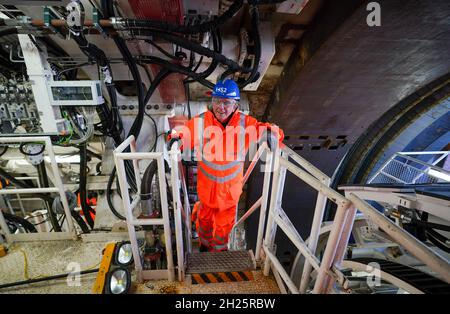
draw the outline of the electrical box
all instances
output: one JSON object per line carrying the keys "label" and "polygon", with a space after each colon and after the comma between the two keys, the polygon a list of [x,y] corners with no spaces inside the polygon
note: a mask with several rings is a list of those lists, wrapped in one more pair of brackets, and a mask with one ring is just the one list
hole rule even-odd
{"label": "electrical box", "polygon": [[50,104],[53,106],[96,106],[104,103],[104,99],[102,95],[100,81],[50,81],[47,83],[50,100]]}

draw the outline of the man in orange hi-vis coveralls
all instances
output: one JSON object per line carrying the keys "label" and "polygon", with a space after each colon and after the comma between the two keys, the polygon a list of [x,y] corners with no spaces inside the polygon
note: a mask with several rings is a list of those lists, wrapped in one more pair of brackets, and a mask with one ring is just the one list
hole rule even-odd
{"label": "man in orange hi-vis coveralls", "polygon": [[280,143],[284,137],[283,131],[273,124],[259,122],[254,118],[244,114],[238,110],[240,94],[237,84],[233,80],[220,81],[216,84],[212,94],[212,102],[209,110],[189,120],[184,128],[178,132],[171,134],[171,138],[181,138],[184,148],[195,148],[197,155],[198,165],[197,192],[200,201],[195,204],[193,211],[193,220],[195,221],[200,243],[200,251],[220,251],[227,250],[228,238],[235,221],[236,209],[243,187],[243,168],[246,154],[251,143],[256,143],[259,138],[268,129],[277,136]]}

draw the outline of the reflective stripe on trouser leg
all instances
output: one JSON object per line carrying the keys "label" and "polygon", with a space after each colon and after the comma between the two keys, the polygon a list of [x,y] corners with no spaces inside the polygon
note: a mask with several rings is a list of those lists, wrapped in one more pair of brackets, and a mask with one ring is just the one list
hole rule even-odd
{"label": "reflective stripe on trouser leg", "polygon": [[212,241],[212,251],[221,251],[227,249],[229,235],[235,221],[236,206],[234,206],[229,208],[220,210],[218,208],[214,213],[214,229]]}
{"label": "reflective stripe on trouser leg", "polygon": [[196,225],[200,243],[208,247],[212,246],[211,245],[211,241],[213,236],[213,210],[204,205],[200,203],[197,214],[197,223]]}

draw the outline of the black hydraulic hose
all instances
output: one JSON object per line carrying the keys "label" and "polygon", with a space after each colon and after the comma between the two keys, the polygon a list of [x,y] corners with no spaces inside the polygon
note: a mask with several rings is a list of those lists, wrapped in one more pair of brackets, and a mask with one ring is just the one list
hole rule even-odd
{"label": "black hydraulic hose", "polygon": [[113,38],[122,55],[126,61],[131,72],[133,78],[137,85],[138,97],[138,113],[129,132],[127,136],[134,135],[137,140],[140,133],[143,122],[145,110],[144,99],[144,93],[143,86],[140,74],[135,61],[128,48],[125,41],[121,38],[115,35]]}
{"label": "black hydraulic hose", "polygon": [[77,223],[81,229],[83,233],[90,233],[89,227],[88,227],[86,223],[78,212],[74,210],[70,210],[72,218],[77,222]]}
{"label": "black hydraulic hose", "polygon": [[[46,201],[46,202],[48,206],[48,211],[47,211],[53,228],[56,232],[60,232],[61,230],[61,226],[59,225],[57,217],[52,208],[53,201],[47,200]],[[36,166],[39,175],[39,179],[41,187],[46,188],[50,186],[49,183],[47,174],[44,162],[43,162]]]}
{"label": "black hydraulic hose", "polygon": [[107,196],[107,200],[109,207],[111,211],[117,218],[121,220],[125,220],[126,218],[118,212],[115,208],[111,198],[112,194],[112,185],[114,180],[116,176],[116,168],[114,167],[110,175],[107,185],[107,191],[106,189]]}
{"label": "black hydraulic hose", "polygon": [[[28,188],[37,188],[33,185],[31,185],[23,181],[18,180],[13,176],[1,168],[0,169],[0,177],[10,182],[15,186],[21,188],[27,189]],[[49,203],[53,203],[53,198],[48,194],[47,194],[40,193],[35,195],[33,194],[30,195],[34,197],[40,198],[46,202]]]}
{"label": "black hydraulic hose", "polygon": [[[116,176],[116,168],[114,167],[109,177],[107,185],[106,194],[107,202],[109,207],[111,211],[118,219],[125,220],[125,217],[122,215],[115,209],[112,198],[112,185]],[[167,69],[161,69],[158,73],[151,85],[145,96],[144,105],[146,105],[159,84],[169,75],[170,75],[171,71]],[[157,132],[155,132],[155,136],[157,136]],[[137,187],[133,190],[137,191]],[[124,165],[127,166],[127,164]],[[131,186],[131,181],[130,184]]]}
{"label": "black hydraulic hose", "polygon": [[124,19],[124,23],[126,27],[131,28],[148,28],[155,29],[172,32],[185,34],[189,34],[204,33],[209,31],[214,28],[218,28],[231,18],[240,10],[243,5],[243,0],[236,0],[221,16],[217,17],[210,21],[199,24],[193,25],[180,25],[163,21],[153,20],[128,19]]}
{"label": "black hydraulic hose", "polygon": [[427,229],[436,229],[444,231],[450,232],[450,226],[441,224],[433,223],[426,221],[419,220],[415,219],[411,219],[411,224],[419,226],[424,227]]}
{"label": "black hydraulic hose", "polygon": [[[218,65],[218,61],[214,59],[212,59],[212,61],[208,68],[204,71],[200,73],[196,74],[194,78],[185,80],[186,83],[189,83],[197,81],[201,79],[206,79],[210,74],[214,72]],[[220,53],[222,52],[222,41],[219,28],[211,31],[212,40],[213,44],[213,48],[215,52]]]}
{"label": "black hydraulic hose", "polygon": [[14,185],[21,188],[35,188],[35,186],[29,184],[23,181],[18,180],[13,176],[1,168],[0,169],[0,177],[9,181]]}
{"label": "black hydraulic hose", "polygon": [[80,160],[80,171],[79,190],[80,200],[81,206],[85,219],[92,230],[94,227],[94,222],[90,214],[95,211],[87,204],[87,189],[86,191],[87,183],[87,175],[86,171],[87,167],[87,162],[86,143],[84,143],[79,146]]}
{"label": "black hydraulic hose", "polygon": [[146,169],[143,175],[143,177],[141,183],[141,194],[140,196],[142,201],[150,200],[151,198],[152,184],[153,178],[157,170],[157,164],[156,160],[153,160]]}
{"label": "black hydraulic hose", "polygon": [[171,71],[172,72],[180,73],[192,77],[200,83],[211,89],[215,88],[214,87],[214,84],[207,80],[202,78],[199,78],[199,74],[193,72],[189,69],[183,66],[178,65],[157,57],[150,56],[146,56],[145,59],[143,59],[139,60],[143,63],[151,63],[158,64]]}
{"label": "black hydraulic hose", "polygon": [[236,62],[228,58],[222,54],[214,51],[201,45],[190,41],[186,38],[171,34],[166,33],[161,31],[153,30],[137,29],[139,30],[133,30],[133,35],[144,36],[155,36],[176,44],[184,48],[195,52],[199,54],[213,59],[220,63],[225,65],[230,69],[244,73],[252,72],[252,68],[246,68],[242,67]]}
{"label": "black hydraulic hose", "polygon": [[426,232],[428,239],[431,242],[446,253],[450,253],[450,248],[446,245],[444,244],[450,239],[448,239],[432,229],[428,229],[430,230],[426,230]]}
{"label": "black hydraulic hose", "polygon": [[0,285],[0,289],[9,288],[17,286],[29,284],[46,281],[64,278],[75,274],[78,275],[82,275],[86,274],[95,273],[99,271],[98,267],[97,269],[87,270],[82,271],[78,273],[70,273],[62,274],[51,276],[41,278],[25,280],[26,281],[21,281],[10,283]]}
{"label": "black hydraulic hose", "polygon": [[37,231],[34,225],[27,220],[21,217],[4,212],[3,215],[5,219],[5,220],[22,225],[28,232],[33,233],[37,233]]}
{"label": "black hydraulic hose", "polygon": [[[143,177],[141,183],[141,191],[140,198],[141,196],[141,201],[146,201],[151,199],[152,187],[152,183],[154,175],[156,174],[158,169],[156,160],[153,160],[147,167],[143,175]],[[165,173],[169,173],[170,172],[170,168],[168,163],[165,159],[164,161]],[[167,190],[168,194],[168,201],[171,202],[172,200],[172,196],[169,189]]]}
{"label": "black hydraulic hose", "polygon": [[[166,77],[172,73],[169,69],[165,68],[164,68],[160,70],[154,79],[150,87],[145,96],[144,102],[145,106],[149,101],[151,98],[151,97],[158,86]],[[156,133],[155,136],[157,135]]]}

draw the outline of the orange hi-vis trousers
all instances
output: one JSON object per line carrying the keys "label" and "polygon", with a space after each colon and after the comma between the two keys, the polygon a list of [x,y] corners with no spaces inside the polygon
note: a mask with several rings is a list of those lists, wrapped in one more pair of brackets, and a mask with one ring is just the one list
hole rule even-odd
{"label": "orange hi-vis trousers", "polygon": [[211,208],[199,202],[194,205],[193,214],[193,219],[195,222],[200,244],[208,247],[208,251],[216,252],[226,250],[228,245],[228,237],[235,222],[236,206],[225,209]]}

